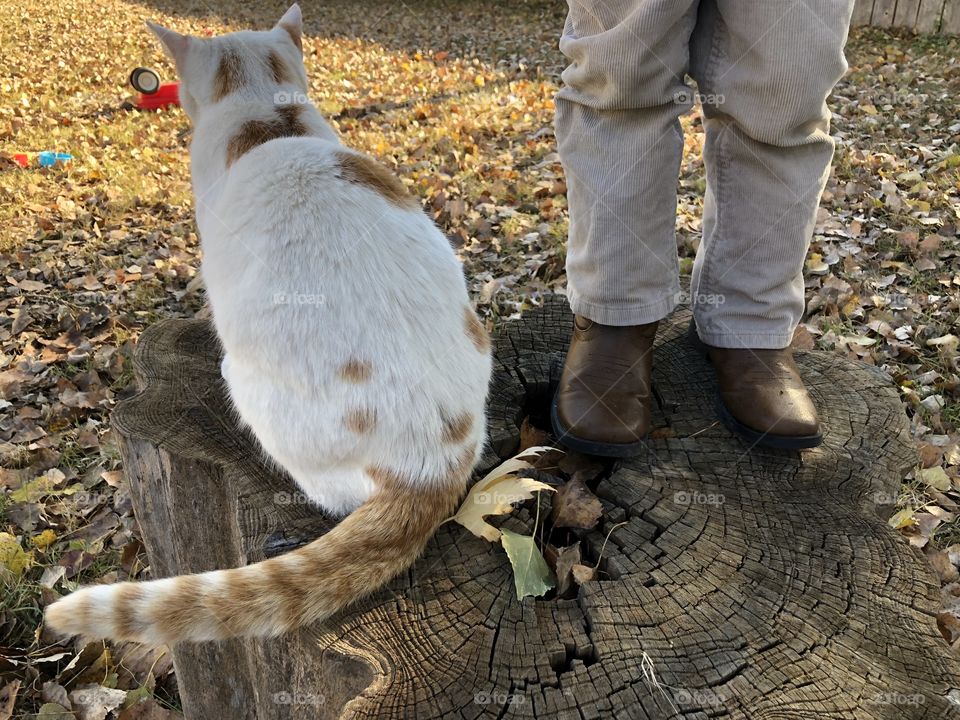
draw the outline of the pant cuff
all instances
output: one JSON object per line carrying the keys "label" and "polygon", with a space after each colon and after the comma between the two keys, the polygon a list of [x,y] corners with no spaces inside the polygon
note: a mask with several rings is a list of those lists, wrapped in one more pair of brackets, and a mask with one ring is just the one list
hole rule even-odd
{"label": "pant cuff", "polygon": [[783,349],[791,345],[793,333],[755,333],[705,332],[698,328],[698,335],[705,344],[720,348],[737,349]]}
{"label": "pant cuff", "polygon": [[602,325],[619,326],[628,326],[646,324],[661,320],[669,314],[676,306],[681,296],[679,286],[675,287],[658,300],[652,303],[620,304],[616,305],[592,303],[578,297],[568,286],[567,294],[570,307],[573,313],[587,318],[592,321]]}

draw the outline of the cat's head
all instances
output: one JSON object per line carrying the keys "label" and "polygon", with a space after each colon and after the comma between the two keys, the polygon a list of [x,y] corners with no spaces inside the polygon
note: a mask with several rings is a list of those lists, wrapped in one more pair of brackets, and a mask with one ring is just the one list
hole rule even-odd
{"label": "cat's head", "polygon": [[252,101],[269,101],[271,97],[279,104],[289,104],[291,93],[307,93],[307,80],[302,58],[302,19],[299,5],[294,4],[270,31],[242,31],[211,38],[201,38],[182,34],[148,21],[147,25],[161,41],[166,51],[174,61],[180,81],[180,104],[194,122],[210,107],[232,95],[248,98]]}

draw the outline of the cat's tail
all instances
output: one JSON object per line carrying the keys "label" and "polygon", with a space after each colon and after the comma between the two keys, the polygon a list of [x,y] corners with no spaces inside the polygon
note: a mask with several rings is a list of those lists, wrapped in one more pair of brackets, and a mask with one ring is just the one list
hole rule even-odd
{"label": "cat's tail", "polygon": [[386,471],[374,476],[379,488],[367,501],[322,537],[292,552],[248,566],[139,583],[130,582],[83,588],[59,600],[46,608],[45,623],[56,632],[90,637],[132,640],[156,645],[190,641],[217,640],[240,636],[272,636],[325,618],[383,585],[415,562],[439,524],[452,515],[469,479],[470,465],[463,465],[446,480],[419,487]]}

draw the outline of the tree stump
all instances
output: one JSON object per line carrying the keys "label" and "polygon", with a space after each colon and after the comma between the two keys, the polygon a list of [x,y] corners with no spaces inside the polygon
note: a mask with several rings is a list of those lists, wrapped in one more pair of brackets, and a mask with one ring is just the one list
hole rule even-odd
{"label": "tree stump", "polygon": [[[582,541],[595,558],[606,532],[619,521],[604,552],[605,574],[570,600],[517,599],[504,551],[451,523],[443,526],[413,570],[328,622],[279,639],[176,646],[173,655],[187,719],[448,718],[800,718],[955,718],[960,716],[960,665],[935,630],[939,585],[919,554],[897,538],[885,523],[901,480],[916,460],[906,418],[890,379],[874,368],[820,353],[800,353],[798,359],[825,425],[825,445],[802,454],[749,447],[713,421],[714,379],[710,367],[686,344],[687,310],[662,323],[655,352],[656,425],[666,428],[641,457],[616,464],[596,489],[605,506],[604,521]],[[170,320],[144,332],[134,360],[142,391],[115,410],[127,475],[155,577],[237,566],[285,551],[319,535],[332,525],[302,500],[291,481],[268,468],[225,404],[215,333],[204,321]],[[495,337],[496,367],[491,390],[488,466],[516,451],[522,417],[544,418],[568,341],[571,318],[563,298],[551,298],[517,322],[507,323]]]}

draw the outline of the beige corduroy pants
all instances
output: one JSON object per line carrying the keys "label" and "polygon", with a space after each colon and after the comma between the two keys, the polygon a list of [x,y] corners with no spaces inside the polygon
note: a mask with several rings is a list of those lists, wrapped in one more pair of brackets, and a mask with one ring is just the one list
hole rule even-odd
{"label": "beige corduroy pants", "polygon": [[707,187],[704,200],[703,237],[693,269],[691,299],[701,338],[719,347],[781,348],[787,346],[804,309],[802,268],[833,153],[826,98],[847,67],[843,52],[854,0],[571,0],[560,47],[569,62],[557,100],[556,127],[560,156],[567,176],[571,223],[567,258],[568,294],[572,310],[604,325],[632,325],[657,321],[669,313],[680,299],[675,231],[676,191],[684,140],[678,118],[693,106],[694,90],[683,82],[687,73],[696,81],[703,109]]}

